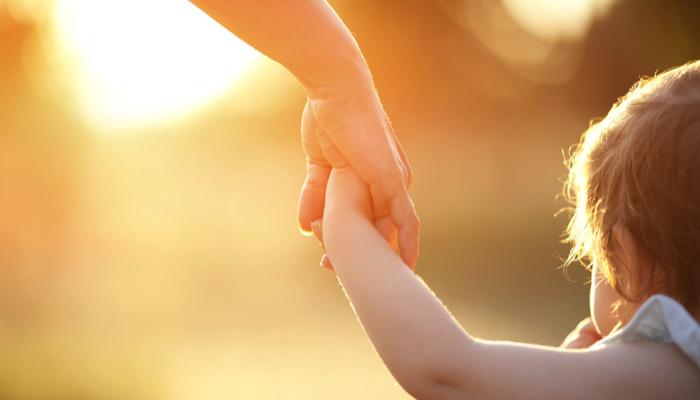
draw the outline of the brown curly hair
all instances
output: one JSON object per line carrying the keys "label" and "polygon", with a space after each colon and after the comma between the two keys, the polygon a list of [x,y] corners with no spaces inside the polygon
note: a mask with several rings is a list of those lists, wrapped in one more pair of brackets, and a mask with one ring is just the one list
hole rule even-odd
{"label": "brown curly hair", "polygon": [[[638,302],[659,291],[676,299],[692,314],[700,310],[700,63],[696,61],[638,81],[627,94],[615,103],[605,118],[590,125],[567,161],[569,172],[563,193],[573,207],[573,215],[567,227],[565,241],[573,245],[566,264],[579,261],[590,267],[594,262],[613,287],[628,301]],[[640,269],[623,263],[614,255],[616,246],[613,231],[617,227],[625,228],[632,236],[637,246],[649,260],[650,268]],[[662,277],[663,289],[655,288],[654,283],[657,276]],[[623,277],[634,277],[627,280],[623,282]]]}

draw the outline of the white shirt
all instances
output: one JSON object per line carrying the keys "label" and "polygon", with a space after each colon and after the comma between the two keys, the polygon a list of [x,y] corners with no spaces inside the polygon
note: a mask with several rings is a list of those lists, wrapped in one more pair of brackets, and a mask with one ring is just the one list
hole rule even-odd
{"label": "white shirt", "polygon": [[596,343],[592,348],[614,343],[629,342],[658,342],[673,343],[679,347],[682,352],[700,369],[700,326],[683,306],[670,297],[663,295],[654,295],[649,298],[637,311],[633,317],[623,329],[611,335]]}

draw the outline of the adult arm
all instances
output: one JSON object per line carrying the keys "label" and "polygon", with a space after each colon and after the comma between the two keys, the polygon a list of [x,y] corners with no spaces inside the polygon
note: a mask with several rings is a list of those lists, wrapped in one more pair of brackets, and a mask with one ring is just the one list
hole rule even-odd
{"label": "adult arm", "polygon": [[[419,249],[419,220],[408,190],[411,178],[410,166],[389,122],[373,84],[370,72],[356,42],[346,27],[327,2],[322,0],[194,0],[195,4],[239,37],[291,71],[303,85],[307,94],[307,106],[304,113],[307,160],[307,177],[300,196],[299,219],[301,229],[309,231],[311,221],[321,218],[323,214],[326,184],[330,168],[350,164],[370,188],[373,200],[373,218],[388,239],[397,234],[401,256],[408,265],[416,265]],[[318,149],[317,155],[309,154],[309,148]]]}
{"label": "adult arm", "polygon": [[285,67],[295,75],[307,90],[314,91],[330,85],[346,82],[363,82],[371,86],[371,78],[357,43],[338,16],[326,2],[321,0],[193,0],[192,2],[240,38]]}

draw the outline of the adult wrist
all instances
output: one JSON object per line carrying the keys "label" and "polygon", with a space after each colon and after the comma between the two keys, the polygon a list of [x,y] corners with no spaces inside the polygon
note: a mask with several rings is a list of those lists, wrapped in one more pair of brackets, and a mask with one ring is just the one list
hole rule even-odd
{"label": "adult wrist", "polygon": [[356,93],[370,93],[374,91],[374,86],[371,73],[361,53],[357,50],[339,50],[339,55],[332,57],[333,61],[326,60],[323,65],[319,65],[307,74],[298,77],[300,81],[303,85],[308,97],[312,99],[324,99]]}

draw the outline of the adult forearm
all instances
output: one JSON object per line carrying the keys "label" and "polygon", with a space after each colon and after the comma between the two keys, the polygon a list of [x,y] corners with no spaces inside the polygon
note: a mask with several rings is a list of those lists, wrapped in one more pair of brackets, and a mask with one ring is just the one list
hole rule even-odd
{"label": "adult forearm", "polygon": [[371,85],[371,76],[357,44],[349,31],[327,2],[323,0],[192,0],[195,4],[241,39],[284,66],[294,74],[309,92],[319,91],[329,86],[344,84],[350,82],[354,85],[363,84]]}
{"label": "adult forearm", "polygon": [[324,225],[324,240],[327,252],[358,317],[378,352],[398,381],[412,394],[431,393],[450,390],[449,383],[453,375],[452,368],[462,360],[472,341],[463,331],[445,308],[429,289],[398,257],[368,220],[353,210],[337,211],[327,210]]}

